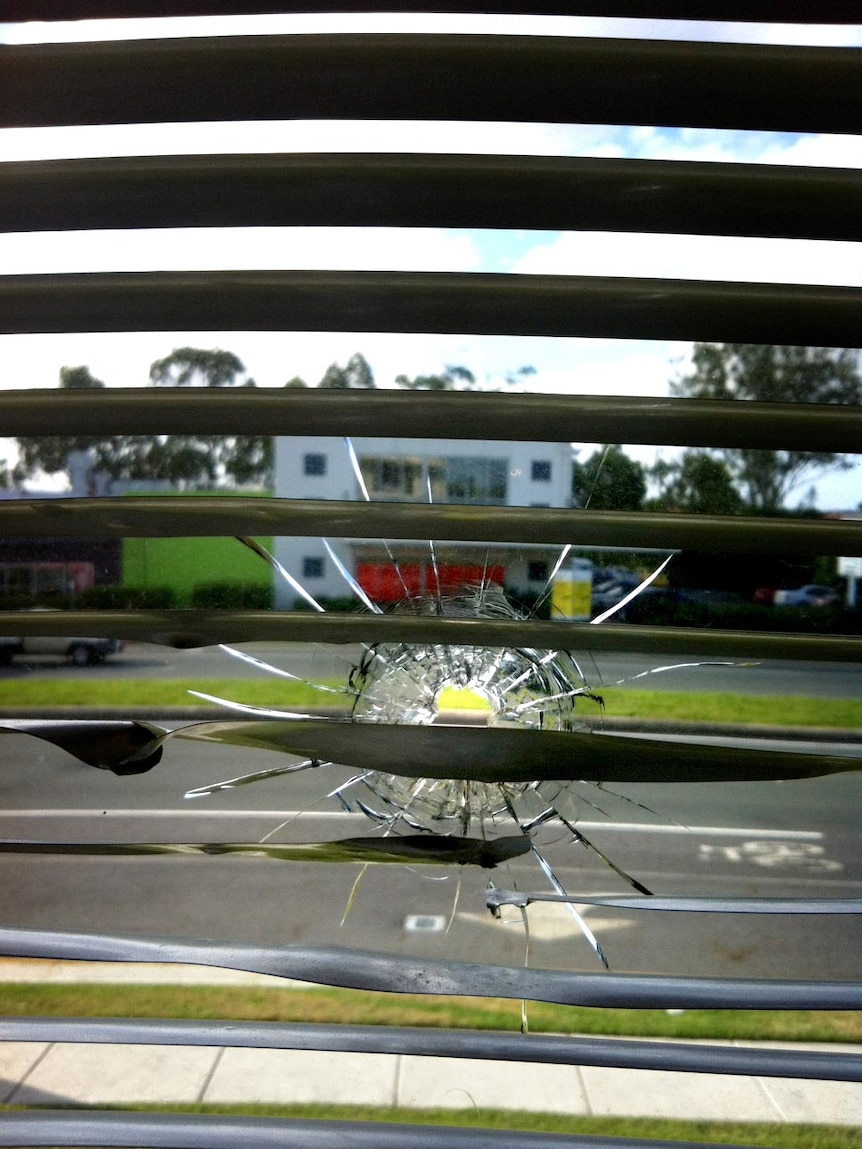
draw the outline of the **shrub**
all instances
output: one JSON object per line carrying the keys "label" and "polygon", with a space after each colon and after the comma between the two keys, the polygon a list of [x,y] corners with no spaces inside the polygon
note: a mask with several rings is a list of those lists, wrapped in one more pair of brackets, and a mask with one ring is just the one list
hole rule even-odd
{"label": "shrub", "polygon": [[192,590],[190,598],[191,607],[199,609],[215,609],[232,610],[243,609],[268,610],[272,608],[272,586],[255,583],[228,581],[218,581],[209,583],[197,584]]}
{"label": "shrub", "polygon": [[625,621],[641,625],[713,628],[731,630],[759,630],[771,632],[859,634],[862,625],[860,612],[837,607],[778,607],[742,601],[704,601],[687,595],[685,591],[659,591],[643,594],[626,608]]}
{"label": "shrub", "polygon": [[[367,609],[358,598],[351,596],[338,597],[322,596],[316,596],[316,600],[324,609],[327,613],[367,612]],[[302,598],[296,598],[293,603],[291,609],[300,612],[305,612],[315,610],[312,606]]]}
{"label": "shrub", "polygon": [[115,609],[170,609],[176,605],[176,593],[171,586],[130,586],[112,585],[91,587],[81,593],[77,599],[76,606],[80,609],[110,610]]}

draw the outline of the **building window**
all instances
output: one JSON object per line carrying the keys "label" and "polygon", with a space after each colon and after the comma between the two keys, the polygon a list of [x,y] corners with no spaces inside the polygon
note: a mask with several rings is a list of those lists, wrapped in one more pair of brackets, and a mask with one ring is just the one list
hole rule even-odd
{"label": "building window", "polygon": [[303,471],[306,476],[322,477],[326,475],[327,471],[327,456],[322,453],[306,453],[304,457]]}
{"label": "building window", "polygon": [[536,560],[528,562],[528,580],[531,582],[546,582],[549,574],[547,561]]}
{"label": "building window", "polygon": [[416,500],[422,498],[422,462],[419,458],[392,457],[363,457],[360,461],[360,468],[367,487],[372,494],[379,499]]}
{"label": "building window", "polygon": [[446,492],[446,501],[454,503],[505,504],[507,495],[507,460],[501,459],[478,457],[450,457],[445,460]]}
{"label": "building window", "polygon": [[302,573],[304,578],[311,579],[323,578],[324,574],[324,561],[322,557],[318,557],[304,556],[302,563]]}
{"label": "building window", "polygon": [[550,460],[533,460],[531,464],[531,481],[550,482],[552,475],[552,465]]}

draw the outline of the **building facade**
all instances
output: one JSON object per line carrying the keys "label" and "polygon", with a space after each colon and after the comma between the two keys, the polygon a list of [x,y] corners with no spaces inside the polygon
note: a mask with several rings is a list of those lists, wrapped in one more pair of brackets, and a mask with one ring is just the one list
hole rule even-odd
{"label": "building facade", "polygon": [[[358,438],[351,441],[370,501],[495,505],[500,506],[567,507],[571,505],[572,453],[569,443],[538,443],[429,439]],[[529,546],[500,548],[436,540],[433,560],[428,543],[386,540],[399,565],[396,571],[384,541],[354,538],[327,540],[349,572],[376,602],[394,602],[418,594],[449,593],[484,577],[523,594],[541,592],[557,555],[553,549]],[[289,437],[276,440],[275,494],[282,498],[358,501],[364,498],[345,440],[335,437]],[[274,551],[280,563],[316,598],[343,598],[352,592],[320,538],[277,538]],[[284,585],[276,590],[276,606],[286,610],[294,605],[296,594]]]}

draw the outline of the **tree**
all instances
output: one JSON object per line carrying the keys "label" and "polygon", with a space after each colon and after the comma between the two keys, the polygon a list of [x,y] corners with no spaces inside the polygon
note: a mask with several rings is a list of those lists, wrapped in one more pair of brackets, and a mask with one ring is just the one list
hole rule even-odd
{"label": "tree", "polygon": [[[74,451],[93,451],[95,461],[110,457],[112,440],[90,436],[35,436],[18,438],[18,444],[21,470],[27,479],[40,472],[54,474],[66,470],[68,455]],[[105,388],[105,383],[92,375],[88,366],[64,367],[60,369],[59,384],[60,389],[76,389]]]}
{"label": "tree", "polygon": [[476,381],[472,372],[465,367],[456,365],[447,365],[442,373],[431,375],[420,375],[411,380],[408,376],[401,374],[397,376],[395,381],[398,386],[413,390],[451,391],[459,389],[459,383],[465,389],[474,385]]}
{"label": "tree", "polygon": [[242,382],[237,377],[245,374],[245,366],[234,353],[218,349],[203,349],[185,347],[172,350],[170,355],[153,363],[149,372],[150,384],[156,386],[204,386],[211,387],[234,386],[255,386],[253,379]]}
{"label": "tree", "polygon": [[[862,400],[862,384],[856,351],[776,345],[718,344],[699,343],[694,345],[692,373],[670,384],[672,393],[683,397],[830,404],[859,404]],[[838,453],[742,449],[723,449],[714,456],[724,460],[735,483],[748,506],[761,513],[775,513],[796,486],[827,470],[848,468],[848,462]]]}
{"label": "tree", "polygon": [[[148,477],[168,480],[179,485],[215,485],[228,477],[238,483],[248,483],[268,478],[273,462],[273,445],[270,436],[160,436],[151,442],[147,461]],[[254,379],[244,378],[246,370],[241,360],[230,351],[185,347],[176,349],[168,356],[152,363],[149,374],[152,386],[255,387]]]}
{"label": "tree", "polygon": [[[239,483],[257,482],[270,474],[273,460],[272,438],[266,436],[82,436],[24,437],[19,440],[21,469],[27,478],[42,470],[50,474],[66,471],[71,452],[86,451],[90,455],[92,472],[106,474],[113,480],[169,481],[178,486],[215,485],[227,478]],[[155,362],[150,369],[150,381],[155,386],[254,386],[254,380],[239,378],[246,373],[242,362],[230,352],[188,348],[176,349],[171,355]],[[60,389],[103,388],[105,383],[92,376],[87,366],[61,368]]]}
{"label": "tree", "polygon": [[505,378],[506,384],[514,385],[522,382],[527,378],[536,374],[536,369],[531,365],[524,365],[516,370],[506,374]]}
{"label": "tree", "polygon": [[649,477],[658,484],[658,495],[649,502],[650,509],[675,510],[711,514],[735,514],[743,510],[743,500],[733,484],[733,478],[726,463],[707,451],[685,451],[680,459],[671,462],[661,459],[649,469]]}
{"label": "tree", "polygon": [[376,387],[372,370],[365,358],[359,353],[355,353],[348,361],[344,368],[335,363],[331,364],[318,384],[318,388],[331,389],[372,389]]}
{"label": "tree", "polygon": [[572,496],[575,506],[599,510],[638,510],[642,505],[646,492],[645,470],[642,465],[625,454],[619,445],[606,445],[593,453],[584,463],[574,462],[573,469]]}

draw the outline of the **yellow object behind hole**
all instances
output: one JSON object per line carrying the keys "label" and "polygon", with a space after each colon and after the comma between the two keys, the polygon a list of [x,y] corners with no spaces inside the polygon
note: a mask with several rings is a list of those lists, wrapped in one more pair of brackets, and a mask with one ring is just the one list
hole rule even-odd
{"label": "yellow object behind hole", "polygon": [[438,712],[443,711],[474,710],[490,713],[491,706],[487,699],[475,691],[468,688],[459,688],[452,686],[446,686],[441,689],[436,698],[435,705]]}

